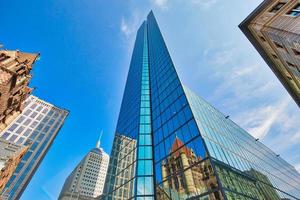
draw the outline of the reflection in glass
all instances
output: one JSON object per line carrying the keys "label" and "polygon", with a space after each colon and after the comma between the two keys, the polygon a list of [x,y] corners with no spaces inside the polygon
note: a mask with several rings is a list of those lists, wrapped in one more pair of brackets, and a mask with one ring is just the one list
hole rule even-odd
{"label": "reflection in glass", "polygon": [[176,136],[171,149],[170,154],[165,160],[161,162],[161,171],[163,182],[162,184],[157,186],[157,199],[161,200],[168,199],[188,199],[197,196],[200,198],[201,195],[206,194],[208,199],[223,199],[221,194],[218,190],[218,184],[211,165],[209,159],[205,158],[206,154],[202,150],[203,156],[196,155],[193,149],[188,147]]}
{"label": "reflection in glass", "polygon": [[204,140],[212,160],[214,160],[216,171],[224,191],[229,199],[247,198],[276,200],[279,199],[300,199],[300,176],[293,166],[292,166],[252,136],[223,114],[190,90],[185,87],[183,87],[192,110],[201,134]]}
{"label": "reflection in glass", "polygon": [[260,188],[262,195],[264,199],[273,200],[279,200],[281,199],[278,194],[278,193],[274,188],[274,187],[268,177],[262,173],[252,168],[248,171],[244,171],[258,180],[260,180],[256,182],[257,187]]}
{"label": "reflection in glass", "polygon": [[135,175],[136,145],[136,140],[125,136],[120,134],[116,134],[114,140],[110,160],[109,166],[107,174],[106,181],[103,194],[103,199],[109,200],[110,199],[128,199],[134,195],[134,187],[135,179],[133,179]]}

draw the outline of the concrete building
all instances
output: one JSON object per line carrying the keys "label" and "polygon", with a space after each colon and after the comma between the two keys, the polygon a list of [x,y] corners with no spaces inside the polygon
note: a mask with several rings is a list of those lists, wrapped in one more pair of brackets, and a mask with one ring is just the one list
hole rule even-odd
{"label": "concrete building", "polygon": [[102,195],[109,161],[109,157],[100,146],[100,138],[97,143],[96,148],[93,148],[81,161],[67,178],[65,182],[59,197],[59,200],[92,200]]}
{"label": "concrete building", "polygon": [[34,54],[21,52],[17,50],[15,51],[0,50],[0,131],[1,131],[20,114],[24,107],[24,103],[25,99],[30,95],[31,90],[28,86],[29,82],[31,78],[30,72],[34,63],[40,54]]}
{"label": "concrete building", "polygon": [[38,167],[51,145],[63,124],[65,119],[68,115],[68,111],[59,108],[34,96],[29,96],[25,102],[25,107],[22,113],[8,126],[0,133],[1,138],[15,144],[28,146],[28,150],[22,158],[16,169],[3,190],[0,196],[2,199],[11,200],[19,199]]}
{"label": "concrete building", "polygon": [[29,148],[22,145],[18,145],[10,142],[1,138],[0,139],[0,188],[0,193],[1,193],[6,184],[12,175],[13,175],[14,171],[19,163],[20,163],[21,159],[24,155],[28,149]]}
{"label": "concrete building", "polygon": [[298,105],[300,107],[300,16],[300,2],[297,0],[264,0],[239,26],[246,36],[263,58],[287,90]]}

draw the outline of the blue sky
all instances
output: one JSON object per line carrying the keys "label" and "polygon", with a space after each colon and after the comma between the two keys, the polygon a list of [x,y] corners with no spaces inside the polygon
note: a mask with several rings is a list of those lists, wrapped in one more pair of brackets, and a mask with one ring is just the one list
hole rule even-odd
{"label": "blue sky", "polygon": [[56,105],[70,110],[70,114],[65,124],[23,195],[21,200],[30,200],[34,197],[39,200],[56,200],[66,177],[83,156],[95,145],[100,131],[104,131],[101,145],[109,154],[111,146],[135,37],[136,30],[152,8],[155,14],[180,77],[185,84],[239,124],[253,135],[260,138],[268,146],[300,170],[300,147],[299,109],[274,75],[237,26],[260,2],[260,0],[233,0],[229,1],[215,0],[130,0],[126,1],[82,0],[69,1],[61,0],[51,1],[0,1],[1,17],[0,42],[8,49],[17,49],[29,52],[41,52],[41,58],[34,66],[31,86],[37,87],[33,94]]}

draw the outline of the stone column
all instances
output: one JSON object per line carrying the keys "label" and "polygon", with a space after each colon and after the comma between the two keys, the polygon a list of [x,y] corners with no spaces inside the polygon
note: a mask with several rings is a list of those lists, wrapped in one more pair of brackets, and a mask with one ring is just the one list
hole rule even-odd
{"label": "stone column", "polygon": [[[196,188],[193,177],[192,171],[191,167],[190,169],[184,171],[184,176],[186,184],[186,188],[185,189],[187,190],[188,194],[192,194],[196,192]],[[180,154],[182,155],[180,155],[183,167],[183,169],[185,169],[189,167],[189,164],[187,156],[183,153]]]}

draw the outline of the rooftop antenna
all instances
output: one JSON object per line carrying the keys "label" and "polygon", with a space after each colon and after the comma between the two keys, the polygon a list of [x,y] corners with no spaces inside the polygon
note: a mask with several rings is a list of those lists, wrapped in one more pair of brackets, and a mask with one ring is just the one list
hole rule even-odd
{"label": "rooftop antenna", "polygon": [[99,148],[100,148],[100,144],[102,135],[103,134],[103,130],[102,129],[99,135],[99,138],[96,144],[96,147]]}

